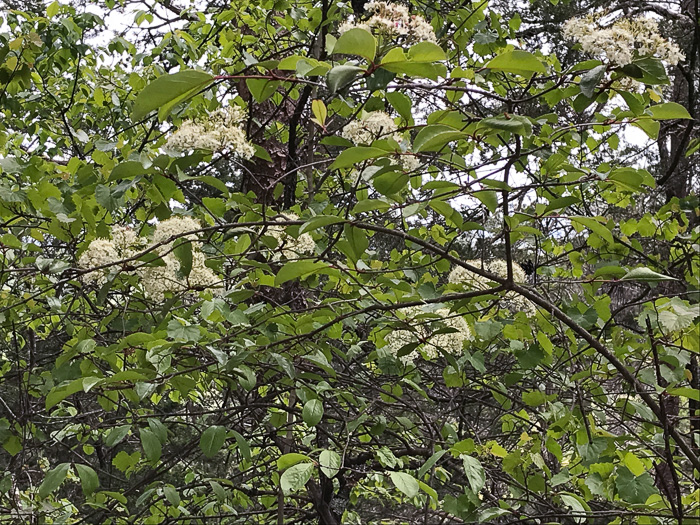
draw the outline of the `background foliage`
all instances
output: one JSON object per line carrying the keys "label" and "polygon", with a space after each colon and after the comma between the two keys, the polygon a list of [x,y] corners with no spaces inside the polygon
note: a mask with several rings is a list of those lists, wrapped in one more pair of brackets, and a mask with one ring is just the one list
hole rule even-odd
{"label": "background foliage", "polygon": [[[698,263],[697,70],[699,37],[697,3],[585,2],[414,2],[404,5],[432,25],[436,42],[359,28],[339,34],[341,23],[368,19],[363,2],[249,1],[180,5],[164,0],[156,2],[15,3],[1,15],[0,36],[0,323],[0,521],[21,523],[691,523],[699,518]],[[587,54],[559,34],[564,20],[594,12],[605,25],[621,17],[654,16],[686,56],[676,67],[640,54],[626,67]],[[231,105],[241,109],[240,128],[256,151],[251,158],[234,147],[172,151],[172,135]],[[114,238],[121,227],[139,237],[135,245],[105,261],[94,258],[94,240]],[[382,110],[392,118],[368,140],[353,139],[347,128]],[[191,217],[195,227],[158,238],[171,217]],[[162,297],[148,291],[170,270],[174,282]],[[471,339],[448,349],[462,325],[465,320]],[[449,279],[456,267],[472,281]],[[216,277],[195,282],[193,269]]]}

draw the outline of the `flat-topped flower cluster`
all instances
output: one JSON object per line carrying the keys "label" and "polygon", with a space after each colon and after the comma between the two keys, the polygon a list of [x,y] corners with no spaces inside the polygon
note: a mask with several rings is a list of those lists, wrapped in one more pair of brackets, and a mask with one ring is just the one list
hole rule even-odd
{"label": "flat-topped flower cluster", "polygon": [[[135,266],[136,270],[126,272],[136,274],[145,296],[156,302],[162,302],[167,292],[176,293],[202,289],[210,289],[216,292],[222,291],[220,278],[206,265],[206,256],[201,250],[201,245],[195,232],[202,227],[197,220],[187,216],[174,216],[157,224],[151,238],[139,236],[131,227],[114,225],[111,229],[111,239],[99,238],[92,241],[78,260],[78,267],[89,271],[82,276],[84,281],[102,286],[123,267],[116,264],[120,261],[132,258],[150,248],[153,259],[160,259],[163,265],[153,266],[145,264],[141,260],[131,262],[128,266]],[[181,270],[181,264],[174,251],[176,246],[183,243],[190,243],[192,252],[192,264],[190,273],[185,276]],[[91,270],[106,265],[110,265],[101,269]]]}
{"label": "flat-topped flower cluster", "polygon": [[365,10],[372,15],[366,21],[357,23],[345,22],[339,28],[339,33],[342,34],[354,28],[361,28],[379,35],[389,37],[404,37],[407,42],[414,43],[425,41],[436,42],[436,37],[432,27],[421,15],[410,15],[407,7],[396,3],[380,1],[373,1],[365,4]]}
{"label": "flat-topped flower cluster", "polygon": [[[452,314],[448,308],[442,308],[435,311],[439,319],[416,319],[420,316],[427,313],[419,307],[409,307],[401,310],[405,316],[405,321],[411,325],[412,330],[394,330],[385,337],[387,347],[393,355],[397,355],[402,348],[411,343],[420,343],[421,345],[406,355],[400,356],[399,359],[406,364],[412,364],[422,355],[429,360],[437,358],[440,354],[440,350],[457,356],[463,352],[465,343],[473,337],[468,324],[462,316]],[[437,333],[442,329],[451,329],[451,332]]]}
{"label": "flat-topped flower cluster", "polygon": [[[282,225],[274,225],[268,227],[265,233],[275,238],[277,242],[277,248],[272,255],[272,260],[289,259],[297,258],[314,252],[316,247],[313,237],[308,232],[294,237],[286,232],[286,226]],[[297,215],[290,212],[285,212],[275,219],[276,222],[287,221],[295,221],[299,219]]]}
{"label": "flat-topped flower cluster", "polygon": [[225,108],[221,108],[198,120],[187,120],[182,123],[177,131],[170,136],[166,144],[166,149],[178,152],[184,152],[198,149],[216,152],[227,150],[245,159],[251,158],[255,152],[254,148],[247,140],[241,125],[244,119],[244,114],[238,106],[229,106]]}
{"label": "flat-topped flower cluster", "polygon": [[[354,120],[348,123],[342,130],[342,137],[352,142],[356,145],[370,145],[374,140],[383,139],[392,139],[406,148],[406,142],[401,134],[397,132],[398,128],[393,118],[388,114],[382,111],[370,111],[362,114],[359,119]],[[401,165],[402,169],[407,172],[413,171],[419,167],[420,162],[416,156],[407,150],[402,153],[396,153],[397,163]]]}
{"label": "flat-topped flower cluster", "polygon": [[[450,273],[448,277],[448,283],[456,285],[460,285],[466,288],[477,291],[487,291],[493,287],[492,281],[476,273],[472,272],[461,266],[456,266]],[[534,316],[536,313],[536,307],[532,302],[513,291],[508,291],[498,302],[499,306],[507,309],[514,313],[520,311],[524,312],[527,316]],[[465,261],[465,263],[475,267],[481,267],[488,272],[494,274],[503,279],[507,278],[508,262],[500,258],[492,261],[483,263],[477,260],[473,260]],[[523,283],[527,282],[527,275],[520,265],[514,262],[512,263],[513,275],[513,281],[516,283]]]}
{"label": "flat-topped flower cluster", "polygon": [[593,15],[580,18],[572,18],[564,24],[563,33],[565,37],[579,42],[584,52],[599,56],[605,56],[613,65],[624,66],[631,63],[635,58],[646,57],[655,57],[671,65],[676,65],[685,58],[677,45],[662,37],[659,33],[657,21],[648,17],[624,18],[618,19],[608,27],[601,27]]}

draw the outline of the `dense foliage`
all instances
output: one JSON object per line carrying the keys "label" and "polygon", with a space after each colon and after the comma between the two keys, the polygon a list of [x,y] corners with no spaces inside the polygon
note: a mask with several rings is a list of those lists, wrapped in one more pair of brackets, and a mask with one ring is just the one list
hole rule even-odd
{"label": "dense foliage", "polygon": [[700,233],[697,158],[698,13],[688,6],[565,2],[415,2],[411,3],[247,0],[178,7],[170,1],[25,4],[0,16],[0,510],[2,523],[572,523],[684,524],[700,519],[700,422],[698,308]]}

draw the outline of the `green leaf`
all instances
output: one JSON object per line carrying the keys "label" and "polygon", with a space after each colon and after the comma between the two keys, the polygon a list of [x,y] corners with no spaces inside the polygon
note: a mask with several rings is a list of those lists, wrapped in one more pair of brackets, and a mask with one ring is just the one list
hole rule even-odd
{"label": "green leaf", "polygon": [[85,495],[90,495],[97,490],[99,483],[99,479],[94,469],[87,465],[79,464],[75,464],[76,470],[81,481],[82,489]]}
{"label": "green leaf", "polygon": [[596,218],[576,216],[570,216],[571,221],[582,225],[598,235],[610,244],[614,244],[614,239],[609,229]]}
{"label": "green leaf", "polygon": [[284,493],[287,494],[297,491],[303,488],[309,480],[313,471],[314,467],[313,463],[299,463],[285,470],[280,479],[280,485]]}
{"label": "green leaf", "polygon": [[382,157],[387,155],[388,151],[378,148],[372,147],[356,146],[342,151],[331,165],[329,169],[339,169],[354,166],[366,160]]}
{"label": "green leaf", "polygon": [[567,493],[563,493],[559,495],[563,504],[570,508],[577,516],[573,518],[573,521],[578,524],[587,523],[587,518],[581,514],[584,514],[590,510],[582,499],[578,496],[574,494]]}
{"label": "green leaf", "polygon": [[299,230],[299,235],[309,231],[313,231],[319,228],[330,225],[339,223],[346,222],[346,219],[337,216],[327,215],[318,215],[311,218],[301,226]]}
{"label": "green leaf", "polygon": [[414,497],[418,494],[420,487],[417,480],[410,474],[402,472],[391,472],[390,475],[391,480],[396,487],[407,496],[410,498]]}
{"label": "green leaf", "polygon": [[435,199],[430,201],[429,205],[434,210],[445,218],[448,225],[453,227],[462,228],[463,224],[463,218],[461,214],[445,201]]}
{"label": "green leaf", "polygon": [[413,144],[413,152],[418,153],[425,151],[438,151],[444,148],[450,142],[467,137],[467,134],[452,127],[441,124],[423,126],[417,134]]}
{"label": "green leaf", "polygon": [[474,494],[478,494],[484,486],[486,481],[485,470],[478,459],[467,455],[462,455],[461,457],[466,476],[472,491]]}
{"label": "green leaf", "polygon": [[700,391],[694,388],[684,387],[679,388],[671,388],[667,390],[668,394],[675,396],[685,397],[696,401],[700,403]]}
{"label": "green leaf", "polygon": [[603,77],[608,67],[604,65],[600,65],[588,71],[582,75],[579,85],[581,91],[587,98],[592,98],[599,83]]}
{"label": "green leaf", "polygon": [[332,52],[335,54],[345,54],[358,55],[368,59],[369,61],[373,61],[376,55],[376,40],[372,34],[366,30],[361,28],[353,28],[341,35],[336,42]]}
{"label": "green leaf", "polygon": [[160,458],[162,454],[162,444],[154,432],[149,429],[140,429],[140,440],[145,454],[149,461],[156,463]]}
{"label": "green leaf", "polygon": [[[132,111],[132,119],[139,120],[152,111],[184,96],[192,95],[214,81],[215,77],[208,73],[194,70],[185,70],[172,74],[164,75],[157,78],[143,89],[136,98]],[[166,116],[158,114],[161,121]]]}
{"label": "green leaf", "polygon": [[326,477],[331,478],[335,477],[339,471],[342,465],[342,463],[340,455],[334,451],[328,450],[323,450],[319,457],[319,467],[321,471]]}
{"label": "green leaf", "polygon": [[646,267],[639,268],[636,268],[630,271],[621,278],[623,280],[628,280],[650,282],[668,281],[677,280],[673,277],[658,273]]}
{"label": "green leaf", "polygon": [[486,208],[493,213],[495,212],[498,205],[498,194],[494,191],[476,191],[472,195],[482,202]]}
{"label": "green leaf", "polygon": [[296,279],[302,279],[322,269],[328,269],[328,264],[321,262],[317,262],[305,260],[293,261],[287,263],[280,269],[275,277],[274,284],[278,286],[285,282]]}
{"label": "green leaf", "polygon": [[123,425],[112,428],[109,433],[104,440],[104,444],[108,447],[112,447],[116,445],[122,441],[128,434],[131,428],[131,425]]}
{"label": "green leaf", "polygon": [[62,463],[47,473],[39,488],[38,493],[40,499],[44,499],[58,488],[65,479],[70,468],[70,463]]}
{"label": "green leaf", "polygon": [[173,252],[180,264],[178,272],[184,278],[188,277],[191,272],[193,259],[192,249],[192,245],[191,241],[182,238],[175,241],[176,246],[173,250]]}
{"label": "green leaf", "polygon": [[167,332],[168,336],[177,341],[198,341],[201,337],[199,326],[195,325],[187,325],[177,319],[171,319],[167,326]]}
{"label": "green leaf", "polygon": [[108,211],[112,212],[116,210],[120,207],[121,203],[121,199],[112,193],[109,187],[102,184],[98,184],[95,189],[95,195],[96,201]]}
{"label": "green leaf", "polygon": [[311,458],[306,455],[298,453],[287,453],[278,458],[277,462],[277,466],[278,470],[282,471],[288,468],[301,462],[310,462]]}
{"label": "green leaf", "polygon": [[346,224],[344,228],[344,236],[350,248],[350,257],[355,264],[360,258],[361,260],[369,245],[369,239],[365,231],[350,225]]}
{"label": "green leaf", "polygon": [[325,126],[327,115],[327,109],[323,101],[319,99],[313,99],[312,102],[311,107],[313,115],[321,126]]}
{"label": "green leaf", "polygon": [[211,458],[216,455],[223,445],[226,439],[227,431],[225,427],[214,425],[207,428],[202,434],[200,438],[200,448],[206,457]]}
{"label": "green leaf", "polygon": [[664,64],[658,59],[650,57],[640,59],[636,60],[631,63],[626,65],[620,69],[623,73],[645,84],[652,85],[659,85],[670,84]]}
{"label": "green leaf", "polygon": [[497,56],[488,62],[484,67],[489,69],[514,73],[523,76],[530,76],[534,73],[546,73],[546,68],[533,54],[522,50],[513,50]]}
{"label": "green leaf", "polygon": [[527,137],[532,136],[532,124],[528,118],[518,115],[512,115],[506,116],[502,116],[490,117],[482,119],[479,123],[477,129],[481,129],[485,128],[502,131],[506,131]]}
{"label": "green leaf", "polygon": [[246,84],[256,102],[260,103],[266,100],[272,96],[280,85],[280,82],[267,79],[246,79]]}
{"label": "green leaf", "polygon": [[427,41],[423,41],[411,46],[408,52],[408,58],[414,62],[429,62],[442,61],[447,59],[444,50],[435,43]]}
{"label": "green leaf", "polygon": [[396,172],[388,172],[375,177],[372,180],[372,184],[376,191],[385,196],[392,196],[397,194],[406,188],[409,182],[410,178],[408,174]]}
{"label": "green leaf", "polygon": [[163,489],[163,493],[167,501],[172,505],[176,507],[181,503],[181,499],[177,490],[173,487],[169,486],[165,486]]}
{"label": "green leaf", "polygon": [[326,82],[331,93],[336,93],[353,82],[358,75],[364,71],[362,68],[346,64],[333,67],[326,75]]}
{"label": "green leaf", "polygon": [[412,119],[412,110],[411,112],[412,103],[411,99],[406,95],[397,91],[387,93],[386,97],[390,104],[405,121],[410,122]]}
{"label": "green leaf", "polygon": [[692,119],[692,118],[685,107],[675,102],[668,102],[654,105],[648,109],[652,119],[657,120]]}
{"label": "green leaf", "polygon": [[651,495],[658,493],[651,476],[646,472],[639,476],[635,476],[627,467],[618,467],[617,471],[618,473],[615,481],[615,485],[619,495],[622,500],[628,503],[635,504],[644,504]]}
{"label": "green leaf", "polygon": [[304,421],[309,427],[313,427],[317,425],[321,420],[323,416],[324,410],[323,405],[321,401],[317,399],[311,399],[305,403],[302,412],[302,417]]}
{"label": "green leaf", "polygon": [[441,450],[434,453],[421,467],[417,473],[417,477],[421,478],[429,472],[432,468],[442,457],[448,450]]}

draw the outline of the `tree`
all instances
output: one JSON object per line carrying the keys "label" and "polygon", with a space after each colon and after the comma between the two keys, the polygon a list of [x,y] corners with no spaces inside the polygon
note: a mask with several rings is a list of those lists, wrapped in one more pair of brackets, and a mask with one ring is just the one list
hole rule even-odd
{"label": "tree", "polygon": [[[610,15],[546,10],[538,1],[517,17],[509,4],[248,2],[182,9],[170,2],[138,5],[133,28],[111,35],[102,17],[70,3],[5,14],[0,55],[0,216],[2,220],[0,320],[5,331],[0,356],[0,440],[3,463],[0,502],[6,521],[21,523],[685,523],[698,519],[698,242],[694,123],[698,31],[688,32],[684,10],[665,31],[687,34],[673,42],[650,17],[621,8]],[[538,9],[565,20],[566,51],[551,55],[538,48]],[[632,128],[650,138],[643,149],[633,142]]]}

